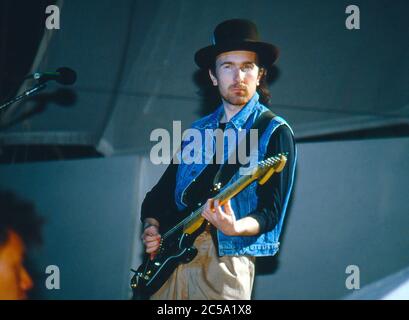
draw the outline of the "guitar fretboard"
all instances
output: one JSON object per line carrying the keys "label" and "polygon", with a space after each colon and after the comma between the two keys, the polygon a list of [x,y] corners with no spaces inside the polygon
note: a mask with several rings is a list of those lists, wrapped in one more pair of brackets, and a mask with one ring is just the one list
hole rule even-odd
{"label": "guitar fretboard", "polygon": [[[219,205],[224,205],[228,200],[232,198],[240,192],[259,177],[253,173],[248,175],[244,175],[232,184],[227,187],[214,197],[215,200],[219,200]],[[176,232],[178,232],[182,229],[197,222],[201,218],[201,214],[203,210],[205,205],[199,207],[188,216],[168,231],[163,235],[163,240],[171,236]],[[288,153],[282,153],[275,156],[262,161],[258,165],[256,169],[260,170],[263,172],[280,164],[282,157],[286,157]]]}

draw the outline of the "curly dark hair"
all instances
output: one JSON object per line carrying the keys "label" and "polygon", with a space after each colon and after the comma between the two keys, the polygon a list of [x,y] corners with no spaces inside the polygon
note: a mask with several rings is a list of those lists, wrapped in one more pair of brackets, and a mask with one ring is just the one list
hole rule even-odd
{"label": "curly dark hair", "polygon": [[29,246],[33,244],[41,244],[42,240],[41,232],[41,228],[44,222],[43,218],[38,215],[33,204],[25,200],[20,199],[13,193],[9,191],[4,191],[0,190],[0,245],[4,244],[7,240],[9,231],[13,231],[21,237],[26,246]]}

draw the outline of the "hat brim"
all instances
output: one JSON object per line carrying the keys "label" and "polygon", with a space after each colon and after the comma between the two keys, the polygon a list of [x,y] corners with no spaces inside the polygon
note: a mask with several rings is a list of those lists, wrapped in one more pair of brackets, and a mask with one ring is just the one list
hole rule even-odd
{"label": "hat brim", "polygon": [[213,45],[205,47],[199,50],[195,54],[194,59],[197,65],[201,68],[207,69],[213,67],[216,57],[223,52],[243,50],[246,51],[252,51],[257,53],[260,63],[265,67],[271,67],[277,59],[279,55],[279,48],[269,43],[252,41],[244,41],[246,42],[241,42],[219,45]]}

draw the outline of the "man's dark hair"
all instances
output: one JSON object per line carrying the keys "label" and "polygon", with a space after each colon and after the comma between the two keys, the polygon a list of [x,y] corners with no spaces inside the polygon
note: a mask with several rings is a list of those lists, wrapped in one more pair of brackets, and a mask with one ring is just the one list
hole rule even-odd
{"label": "man's dark hair", "polygon": [[0,190],[0,245],[3,245],[7,240],[9,231],[13,231],[21,237],[26,246],[29,246],[33,244],[39,244],[42,242],[41,231],[41,227],[43,223],[43,219],[39,216],[37,214],[33,204],[27,201],[20,199],[10,191],[4,191]]}
{"label": "man's dark hair", "polygon": [[257,87],[257,91],[260,97],[259,99],[261,103],[267,106],[271,106],[271,95],[267,82],[267,69],[263,67],[263,73],[261,77],[259,82],[259,86]]}

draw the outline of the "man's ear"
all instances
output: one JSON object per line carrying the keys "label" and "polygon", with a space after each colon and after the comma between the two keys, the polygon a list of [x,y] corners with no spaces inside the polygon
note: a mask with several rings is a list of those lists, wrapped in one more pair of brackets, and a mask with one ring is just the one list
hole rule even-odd
{"label": "man's ear", "polygon": [[212,82],[214,86],[217,86],[218,84],[217,78],[216,77],[213,73],[211,69],[209,69],[209,75]]}

